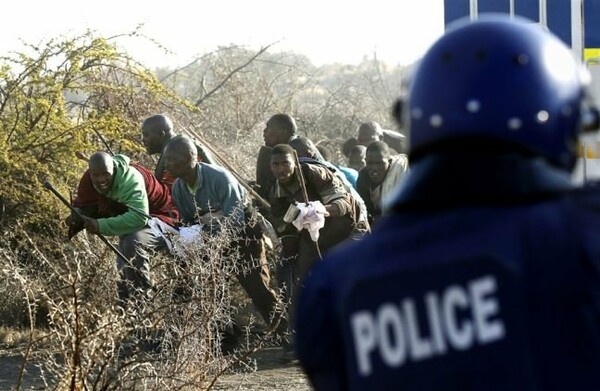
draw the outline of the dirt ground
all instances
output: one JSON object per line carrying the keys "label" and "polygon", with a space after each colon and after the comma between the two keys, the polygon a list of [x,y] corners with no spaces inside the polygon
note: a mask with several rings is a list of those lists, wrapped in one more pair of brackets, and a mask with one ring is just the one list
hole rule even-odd
{"label": "dirt ground", "polygon": [[311,390],[308,381],[303,373],[297,363],[281,360],[281,348],[266,348],[255,354],[254,358],[257,360],[257,371],[251,373],[235,374],[229,374],[220,378],[214,390],[233,390],[264,391],[271,390],[302,391]]}
{"label": "dirt ground", "polygon": [[[263,391],[271,390],[306,391],[311,389],[306,378],[297,364],[289,361],[282,361],[281,348],[266,348],[256,353],[253,357],[257,362],[257,371],[248,373],[227,374],[219,378],[213,390],[224,391],[234,390]],[[0,391],[8,391],[14,389],[22,362],[22,356],[15,351],[0,351]],[[22,390],[44,390],[45,386],[41,379],[40,369],[33,365],[27,367]]]}
{"label": "dirt ground", "polygon": [[[2,351],[0,354],[0,390],[4,391],[13,390],[18,380],[17,377],[20,372],[22,361],[22,356],[14,351]],[[45,386],[41,379],[40,369],[33,365],[27,365],[25,376],[24,376],[22,385],[24,390],[44,390]]]}

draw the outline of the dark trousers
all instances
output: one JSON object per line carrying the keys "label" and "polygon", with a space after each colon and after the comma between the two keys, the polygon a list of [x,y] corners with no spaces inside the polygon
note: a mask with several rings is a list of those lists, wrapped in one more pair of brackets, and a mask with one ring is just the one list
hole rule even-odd
{"label": "dark trousers", "polygon": [[297,295],[303,279],[310,271],[310,270],[315,263],[320,261],[319,252],[323,257],[327,251],[349,238],[355,238],[356,229],[353,222],[348,216],[326,217],[326,224],[320,231],[318,242],[313,242],[307,230],[299,231],[298,235],[290,235],[281,238],[282,242],[282,260],[277,273],[280,285],[284,281],[287,288],[289,304],[288,307],[288,316],[290,324],[293,324],[293,308],[297,300]]}
{"label": "dark trousers", "polygon": [[270,286],[270,275],[266,257],[264,242],[259,226],[245,228],[245,238],[236,243],[237,247],[240,252],[242,262],[241,269],[236,276],[238,280],[251,299],[255,307],[261,315],[268,326],[274,327],[278,330],[283,330],[287,327],[278,298],[274,290]]}
{"label": "dark trousers", "polygon": [[318,242],[313,242],[307,230],[300,231],[298,246],[298,259],[296,267],[297,276],[301,280],[308,274],[314,263],[320,260],[319,251],[322,256],[333,247],[350,237],[354,230],[354,225],[351,219],[346,216],[339,216],[326,218],[326,224],[320,231]]}
{"label": "dark trousers", "polygon": [[151,229],[147,227],[132,233],[119,236],[119,242],[118,249],[127,259],[126,261],[117,255],[117,267],[120,274],[120,279],[118,285],[118,293],[120,301],[124,302],[130,298],[136,291],[144,295],[148,293],[152,285],[150,273],[149,256],[149,250],[157,250],[166,248],[166,244],[163,238],[152,233]]}

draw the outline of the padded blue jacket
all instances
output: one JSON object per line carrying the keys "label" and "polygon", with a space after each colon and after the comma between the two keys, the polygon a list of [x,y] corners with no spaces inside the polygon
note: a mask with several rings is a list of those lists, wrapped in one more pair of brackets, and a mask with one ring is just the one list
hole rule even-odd
{"label": "padded blue jacket", "polygon": [[573,188],[565,172],[555,170],[543,161],[510,154],[500,154],[483,159],[453,154],[439,154],[423,158],[411,167],[411,171],[389,206],[390,212],[367,238],[332,251],[315,266],[303,284],[296,312],[296,350],[302,366],[317,390],[600,390],[600,201],[600,189],[594,184],[581,188]]}

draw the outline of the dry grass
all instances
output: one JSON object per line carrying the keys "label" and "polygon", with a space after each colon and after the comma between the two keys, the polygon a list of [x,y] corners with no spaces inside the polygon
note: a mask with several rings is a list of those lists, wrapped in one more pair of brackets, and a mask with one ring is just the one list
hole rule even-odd
{"label": "dry grass", "polygon": [[[22,349],[26,344],[29,340],[29,330],[25,329],[4,326],[0,326],[0,345],[4,353]],[[35,337],[38,337],[43,334],[43,330],[35,329]]]}
{"label": "dry grass", "polygon": [[[202,242],[192,245],[183,260],[164,254],[154,254],[152,261],[153,287],[151,293],[141,293],[125,305],[120,305],[115,295],[118,276],[113,255],[104,250],[95,239],[81,235],[71,243],[53,242],[51,254],[41,249],[27,234],[22,234],[18,241],[4,237],[0,253],[0,274],[9,282],[1,300],[16,307],[26,315],[25,327],[3,326],[0,330],[0,339],[5,349],[18,349],[24,358],[17,382],[17,389],[22,383],[25,365],[34,361],[41,366],[41,380],[48,389],[107,389],[186,390],[211,389],[223,374],[234,372],[251,372],[257,368],[251,354],[273,343],[266,325],[257,325],[255,312],[233,276],[241,272],[237,253],[228,248],[237,234],[225,224],[220,235],[205,236]],[[243,327],[243,341],[232,354],[224,355],[221,349],[223,331],[231,326],[234,320]],[[47,327],[40,327],[36,320],[43,313]],[[36,268],[28,267],[28,259],[35,259]]]}

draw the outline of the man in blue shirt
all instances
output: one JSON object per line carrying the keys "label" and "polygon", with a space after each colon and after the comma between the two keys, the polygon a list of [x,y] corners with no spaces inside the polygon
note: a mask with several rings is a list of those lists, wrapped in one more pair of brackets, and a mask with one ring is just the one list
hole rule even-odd
{"label": "man in blue shirt", "polygon": [[[173,138],[177,137],[171,119],[165,115],[161,114],[156,114],[145,119],[141,127],[141,141],[149,155],[159,154],[159,158],[155,170],[155,175],[158,180],[170,189],[175,179],[170,174],[165,168],[165,162],[163,153],[167,145]],[[205,163],[216,164],[215,160],[208,151],[201,144],[196,144],[198,160]]]}
{"label": "man in blue shirt", "polygon": [[236,277],[251,298],[255,306],[267,324],[279,331],[284,332],[286,326],[276,294],[269,286],[270,278],[261,231],[258,224],[250,225],[247,221],[248,206],[245,199],[245,190],[230,172],[219,166],[198,162],[196,146],[191,139],[184,135],[171,140],[164,151],[165,167],[173,177],[177,178],[173,184],[172,193],[173,200],[180,213],[184,224],[202,223],[204,229],[215,234],[220,231],[221,224],[227,221],[233,228],[237,228],[240,238],[231,244],[231,250],[239,251],[242,264]]}
{"label": "man in blue shirt", "polygon": [[532,22],[495,15],[456,24],[426,52],[415,75],[402,113],[396,115],[409,128],[411,170],[390,201],[389,212],[364,240],[333,251],[310,271],[299,297],[296,320],[297,354],[316,390],[591,390],[600,388],[600,190],[595,186],[575,189],[569,180],[576,158],[577,139],[582,130],[598,123],[598,112],[586,99],[589,76],[560,40]]}

